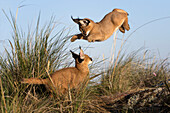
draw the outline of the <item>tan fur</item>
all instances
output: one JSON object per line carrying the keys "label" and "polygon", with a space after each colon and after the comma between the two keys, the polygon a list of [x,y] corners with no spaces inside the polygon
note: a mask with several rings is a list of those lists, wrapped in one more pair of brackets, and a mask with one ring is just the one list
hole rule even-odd
{"label": "tan fur", "polygon": [[[64,93],[68,90],[68,86],[71,90],[73,88],[77,88],[83,81],[87,79],[87,76],[89,72],[88,64],[92,62],[92,59],[87,55],[82,52],[84,51],[80,49],[80,54],[78,55],[71,51],[72,55],[75,60],[75,67],[72,67],[64,68],[55,72],[52,74],[51,75],[51,81],[49,78],[45,79],[31,78],[28,79],[24,78],[22,82],[22,83],[35,84],[44,84],[50,91],[53,87],[54,88],[58,89],[59,93]],[[78,61],[80,60],[84,60],[82,62]]]}
{"label": "tan fur", "polygon": [[[74,19],[72,18],[75,23],[79,24],[79,28],[81,32],[80,34],[75,35],[71,38],[71,42],[75,41],[77,39],[82,39],[90,41],[88,42],[103,41],[109,38],[113,33],[114,32],[119,29],[122,33],[125,33],[125,28],[128,31],[130,28],[128,22],[128,13],[125,11],[121,9],[114,9],[114,10],[106,15],[105,16],[100,22],[96,22],[96,23],[92,20],[87,18],[81,19]],[[89,22],[88,25],[84,24],[82,26],[83,21],[87,21]],[[80,22],[81,20],[81,24]],[[87,33],[88,31],[88,35]]]}

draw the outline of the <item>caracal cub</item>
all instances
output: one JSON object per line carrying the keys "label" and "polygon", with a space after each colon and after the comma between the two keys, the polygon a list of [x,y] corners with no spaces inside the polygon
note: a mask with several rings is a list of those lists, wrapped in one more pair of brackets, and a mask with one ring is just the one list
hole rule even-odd
{"label": "caracal cub", "polygon": [[79,55],[75,53],[70,50],[70,51],[72,54],[72,56],[75,60],[75,67],[70,67],[61,69],[57,71],[50,75],[51,79],[49,78],[45,79],[35,78],[24,78],[22,81],[22,83],[35,84],[43,84],[48,88],[46,89],[56,88],[59,93],[65,93],[68,89],[77,88],[86,78],[87,80],[87,74],[88,76],[89,72],[88,64],[92,63],[92,57],[91,59],[88,55],[84,54],[84,53],[80,46],[80,51]]}
{"label": "caracal cub", "polygon": [[128,22],[128,13],[125,11],[121,9],[114,9],[113,11],[104,16],[104,18],[99,22],[94,22],[93,20],[86,18],[82,19],[76,18],[78,19],[73,19],[73,17],[71,17],[73,21],[79,25],[79,30],[82,32],[79,34],[74,35],[71,39],[71,42],[75,41],[77,39],[83,39],[89,41],[87,42],[103,41],[108,39],[113,33],[119,29],[124,34],[126,29],[128,31],[130,28]]}

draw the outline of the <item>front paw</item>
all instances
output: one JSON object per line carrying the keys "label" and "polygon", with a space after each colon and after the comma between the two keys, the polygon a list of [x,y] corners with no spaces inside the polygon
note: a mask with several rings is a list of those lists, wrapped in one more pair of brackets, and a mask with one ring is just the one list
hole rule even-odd
{"label": "front paw", "polygon": [[78,37],[79,36],[75,35],[71,38],[71,42],[74,42]]}

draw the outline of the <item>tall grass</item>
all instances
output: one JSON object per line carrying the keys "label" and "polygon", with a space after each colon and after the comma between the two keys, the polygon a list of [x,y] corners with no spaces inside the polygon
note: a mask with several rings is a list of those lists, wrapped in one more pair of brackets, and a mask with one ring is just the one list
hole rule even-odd
{"label": "tall grass", "polygon": [[[40,15],[39,15],[36,26],[35,25],[35,30],[31,31],[29,28],[27,33],[26,33],[19,29],[16,23],[16,20],[12,14],[11,12],[10,15],[11,19],[9,18],[5,12],[4,12],[11,25],[13,32],[12,39],[13,37],[13,41],[12,43],[9,39],[10,48],[9,50],[5,48],[6,55],[5,58],[1,55],[0,61],[2,85],[3,88],[1,97],[4,95],[8,95],[8,97],[5,97],[6,103],[10,103],[6,105],[8,105],[12,104],[11,102],[11,98],[22,98],[17,96],[21,95],[22,89],[26,87],[25,86],[23,87],[20,82],[22,78],[36,77],[40,78],[46,78],[47,76],[47,70],[50,74],[60,67],[63,67],[64,61],[68,56],[66,50],[68,45],[67,41],[69,37],[68,36],[69,32],[65,32],[65,30],[63,29],[57,33],[54,34],[53,31],[55,28],[54,18],[51,18],[49,24],[45,25],[41,28],[39,28],[40,24]],[[3,104],[5,105],[5,101]]]}
{"label": "tall grass", "polygon": [[[169,75],[169,65],[167,59],[160,61],[157,60],[147,53],[147,50],[145,51],[143,55],[139,52],[142,50],[138,50],[140,51],[137,51],[128,55],[125,55],[125,53],[115,60],[113,67],[111,67],[107,70],[105,74],[101,75],[103,76],[101,82],[100,87],[102,87],[105,94],[111,94],[124,92],[128,91],[132,89],[137,89],[149,87],[154,87],[159,83],[165,81],[167,81],[170,76]],[[109,79],[114,78],[111,80]],[[117,63],[116,61],[117,59]]]}
{"label": "tall grass", "polygon": [[[69,45],[68,41],[69,37],[69,32],[66,32],[65,29],[61,29],[58,33],[54,33],[56,24],[55,26],[54,18],[51,18],[50,22],[42,27],[40,27],[40,14],[38,17],[36,25],[34,30],[29,28],[27,33],[23,32],[22,29],[19,29],[16,23],[16,18],[10,12],[10,17],[4,12],[11,25],[13,32],[12,37],[13,41],[9,40],[10,49],[5,48],[5,56],[3,55],[0,56],[0,82],[1,92],[0,94],[1,100],[0,104],[2,113],[12,112],[15,113],[29,113],[33,112],[37,113],[66,112],[108,112],[106,108],[102,107],[105,105],[100,100],[101,96],[115,95],[115,94],[143,88],[148,87],[157,87],[157,84],[170,78],[169,65],[167,59],[158,61],[155,57],[150,54],[149,51],[138,50],[129,54],[123,53],[124,39],[122,39],[122,44],[119,50],[117,55],[115,55],[116,41],[116,34],[113,41],[115,41],[110,65],[109,67],[104,67],[104,71],[98,69],[105,63],[103,61],[99,61],[91,66],[90,69],[100,73],[93,73],[89,76],[92,77],[80,85],[79,89],[73,90],[69,89],[68,94],[64,95],[58,95],[52,92],[52,97],[49,96],[49,92],[45,91],[43,86],[21,84],[22,78],[28,78],[32,77],[41,78],[47,78],[49,74],[60,68],[66,67],[65,63],[70,55],[68,52],[67,48]],[[99,81],[94,83],[93,78],[98,77]],[[93,84],[88,83],[90,79]],[[122,112],[126,112],[123,108],[122,108]]]}

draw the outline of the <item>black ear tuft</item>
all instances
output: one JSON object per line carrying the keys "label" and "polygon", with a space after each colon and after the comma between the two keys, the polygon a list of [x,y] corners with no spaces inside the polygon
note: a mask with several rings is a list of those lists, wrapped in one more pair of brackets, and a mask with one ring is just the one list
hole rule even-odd
{"label": "black ear tuft", "polygon": [[74,19],[71,15],[71,18],[74,22],[78,24],[80,20],[81,20],[83,19],[79,19],[79,17],[76,19]]}
{"label": "black ear tuft", "polygon": [[72,52],[72,57],[75,59],[79,57],[79,55],[78,55],[72,51],[70,49],[71,54]]}
{"label": "black ear tuft", "polygon": [[72,21],[74,19],[72,15],[71,16]]}

